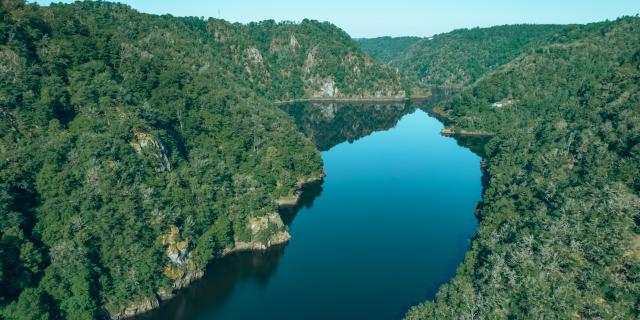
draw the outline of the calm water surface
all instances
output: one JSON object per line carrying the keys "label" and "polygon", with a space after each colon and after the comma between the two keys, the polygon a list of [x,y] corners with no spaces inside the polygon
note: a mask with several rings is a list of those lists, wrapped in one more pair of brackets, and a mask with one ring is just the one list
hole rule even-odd
{"label": "calm water surface", "polygon": [[177,297],[143,318],[152,319],[397,319],[402,317],[409,307],[434,296],[439,286],[451,279],[462,259],[477,225],[472,211],[481,194],[480,158],[469,150],[458,145],[454,139],[441,136],[442,124],[423,111],[407,105],[331,105],[292,105],[288,110],[296,119],[298,125],[320,148],[327,176],[322,184],[311,186],[306,191],[304,201],[298,207],[282,211],[283,219],[288,222],[292,239],[288,244],[262,252],[247,252],[234,254],[212,264],[207,271],[205,278],[179,293]]}

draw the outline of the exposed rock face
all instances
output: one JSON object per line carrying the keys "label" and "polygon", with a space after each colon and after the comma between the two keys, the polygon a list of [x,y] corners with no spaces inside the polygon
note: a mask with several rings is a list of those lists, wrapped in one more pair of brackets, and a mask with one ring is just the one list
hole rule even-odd
{"label": "exposed rock face", "polygon": [[272,235],[266,243],[259,242],[255,241],[246,242],[240,241],[236,241],[234,248],[228,248],[223,251],[225,255],[230,253],[239,251],[256,250],[265,250],[274,245],[281,244],[288,242],[291,238],[290,234],[285,230],[276,233]]}
{"label": "exposed rock face", "polygon": [[335,87],[335,83],[333,79],[327,79],[329,80],[325,80],[321,87],[319,94],[320,97],[336,97],[338,93],[338,89]]}
{"label": "exposed rock face", "polygon": [[253,63],[257,64],[261,64],[263,62],[263,58],[260,52],[257,48],[253,47],[249,47],[251,48],[246,49],[245,53],[247,57],[247,59]]}
{"label": "exposed rock face", "polygon": [[158,307],[160,300],[164,301],[174,297],[174,289],[180,289],[185,287],[195,280],[200,278],[204,275],[203,271],[196,267],[190,258],[190,251],[189,238],[181,238],[179,228],[175,225],[170,227],[169,232],[161,237],[161,243],[167,247],[165,252],[170,261],[165,267],[164,274],[174,281],[171,288],[160,288],[154,297],[150,297],[140,301],[131,302],[123,309],[116,312],[111,312],[110,317],[113,319],[126,319],[146,312]]}
{"label": "exposed rock face", "polygon": [[129,318],[143,313],[151,310],[158,307],[159,303],[158,299],[154,298],[149,298],[141,301],[130,303],[123,311],[110,315],[111,319],[117,320]]}
{"label": "exposed rock face", "polygon": [[299,200],[299,195],[300,194],[296,193],[293,195],[279,198],[276,202],[280,207],[287,206],[292,206],[296,205]]}
{"label": "exposed rock face", "polygon": [[190,283],[194,280],[201,277],[203,273],[193,262],[190,256],[191,252],[189,238],[187,237],[181,237],[179,228],[175,225],[170,227],[169,233],[162,236],[161,240],[162,244],[166,246],[165,252],[169,260],[164,269],[164,274],[173,281],[172,288],[177,289],[182,288]]}
{"label": "exposed rock face", "polygon": [[316,56],[318,50],[318,46],[315,46],[308,52],[307,57],[303,66],[303,70],[305,74],[309,74],[313,68],[317,65],[317,61]]}
{"label": "exposed rock face", "polygon": [[[183,274],[179,279],[175,280],[171,287],[174,289],[181,289],[186,287],[194,281],[203,277],[205,273],[201,270],[192,270]],[[170,294],[173,295],[173,293],[171,290]]]}
{"label": "exposed rock face", "polygon": [[147,154],[151,155],[156,160],[157,164],[156,171],[162,172],[163,171],[171,171],[171,165],[167,157],[165,148],[163,144],[156,138],[152,135],[145,132],[137,131],[133,133],[136,138],[128,143],[132,146],[137,153],[142,155]]}
{"label": "exposed rock face", "polygon": [[298,48],[300,46],[295,35],[291,34],[290,38],[290,42],[289,44],[291,49],[294,50]]}
{"label": "exposed rock face", "polygon": [[338,88],[334,79],[330,77],[320,78],[322,77],[312,77],[307,81],[305,90],[308,96],[312,98],[338,98],[340,95],[340,91]]}
{"label": "exposed rock face", "polygon": [[270,224],[274,225],[278,228],[284,227],[284,223],[282,221],[278,213],[272,213],[271,215],[259,217],[253,217],[249,218],[249,226],[251,231],[254,235],[268,228]]}
{"label": "exposed rock face", "polygon": [[[165,252],[169,260],[164,271],[165,275],[173,281],[170,287],[159,288],[155,296],[139,301],[129,303],[126,307],[116,312],[110,312],[111,319],[118,320],[129,318],[146,312],[158,307],[161,301],[169,300],[174,297],[175,291],[186,287],[194,281],[203,277],[204,273],[202,269],[194,264],[190,256],[191,250],[189,238],[181,236],[181,232],[178,226],[172,225],[167,233],[159,239],[166,248]],[[268,215],[248,218],[247,227],[251,233],[251,241],[241,241],[236,238],[234,246],[224,249],[222,253],[223,256],[233,252],[251,250],[265,250],[272,246],[288,242],[292,238],[279,213],[275,212]],[[295,205],[300,198],[302,186],[320,180],[324,177],[323,173],[318,176],[299,179],[297,183],[298,190],[291,196],[285,198],[290,199],[291,205]],[[282,203],[280,198],[277,203]]]}
{"label": "exposed rock face", "polygon": [[180,232],[178,227],[174,225],[175,226],[171,226],[169,235],[164,235],[162,241],[163,245],[167,245],[166,253],[172,263],[179,267],[183,267],[187,266],[187,262],[189,257],[189,239],[187,238],[180,240]]}
{"label": "exposed rock face", "polygon": [[256,82],[260,83],[261,79],[270,79],[271,76],[263,57],[260,51],[255,47],[249,47],[244,50],[244,68],[247,74],[248,78],[251,82]]}
{"label": "exposed rock face", "polygon": [[[247,80],[253,88],[257,89],[270,99],[280,102],[307,99],[325,98],[330,99],[369,99],[380,97],[388,99],[406,95],[405,90],[411,82],[394,69],[370,57],[353,45],[352,39],[338,29],[332,30],[331,26],[315,21],[305,21],[299,24],[286,22],[280,23],[265,22],[254,25],[250,29],[245,26],[215,19],[209,19],[207,29],[213,36],[220,50],[241,66],[242,70],[238,69],[239,77]],[[341,70],[339,78],[333,72],[335,65]],[[421,88],[412,88],[410,93],[419,94]],[[371,80],[364,82],[357,80],[363,78]],[[242,39],[242,41],[230,41],[230,39]]]}
{"label": "exposed rock face", "polygon": [[324,172],[318,176],[300,179],[296,182],[297,189],[292,195],[288,196],[282,197],[276,200],[276,202],[280,207],[287,206],[293,206],[297,204],[300,199],[302,192],[302,188],[306,185],[311,183],[321,181],[325,176]]}
{"label": "exposed rock face", "polygon": [[159,299],[163,301],[169,300],[175,296],[172,289],[170,288],[162,288],[158,290],[157,294]]}
{"label": "exposed rock face", "polygon": [[[242,241],[238,239],[235,239],[234,247],[225,249],[222,254],[228,254],[235,251],[254,250],[264,250],[271,246],[284,243],[290,240],[291,238],[280,216],[277,212],[265,216],[257,217],[250,217],[248,223],[248,228],[251,233],[251,241]],[[271,230],[278,230],[274,232]]]}

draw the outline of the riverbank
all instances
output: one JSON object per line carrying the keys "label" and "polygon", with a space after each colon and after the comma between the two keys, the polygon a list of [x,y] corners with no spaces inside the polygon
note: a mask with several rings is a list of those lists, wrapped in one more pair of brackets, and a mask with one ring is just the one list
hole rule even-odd
{"label": "riverbank", "polygon": [[493,137],[495,134],[491,132],[483,131],[479,130],[475,131],[469,130],[458,130],[448,127],[450,128],[444,128],[441,130],[441,134],[445,136],[451,136],[472,137]]}
{"label": "riverbank", "polygon": [[403,102],[415,100],[426,100],[431,98],[433,96],[431,94],[423,96],[399,97],[375,97],[353,98],[339,98],[333,97],[321,98],[317,98],[295,99],[283,101],[276,101],[272,104],[278,106],[296,103],[380,103],[399,102]]}
{"label": "riverbank", "polygon": [[[209,263],[213,263],[222,259],[231,254],[243,251],[263,251],[275,246],[287,243],[291,237],[278,211],[285,207],[291,207],[298,204],[304,193],[305,187],[312,184],[321,182],[325,177],[325,173],[323,172],[316,176],[299,180],[296,185],[296,189],[292,195],[279,198],[275,200],[279,210],[271,214],[263,217],[250,218],[248,222],[252,232],[257,234],[266,229],[273,224],[280,230],[270,235],[266,242],[262,242],[257,240],[245,241],[236,240],[233,247],[225,247],[218,256]],[[170,300],[180,293],[179,291],[186,288],[194,282],[205,276],[204,270],[197,269],[187,273],[181,278],[175,281],[170,288],[159,288],[155,296],[139,301],[132,302],[119,312],[110,314],[111,319],[118,320],[122,320],[136,317],[158,308],[165,302]]]}
{"label": "riverbank", "polygon": [[[250,319],[259,318],[302,319],[313,309],[314,317],[326,319],[347,319],[356,315],[363,318],[400,319],[409,304],[432,297],[440,284],[449,281],[468,248],[464,240],[474,237],[477,224],[472,212],[481,195],[479,158],[451,139],[440,136],[442,124],[429,116],[416,105],[403,115],[393,113],[389,121],[377,122],[378,115],[389,115],[386,108],[362,108],[358,105],[350,104],[343,107],[337,106],[332,126],[326,126],[326,118],[309,116],[302,108],[319,109],[314,104],[294,109],[296,122],[302,127],[318,126],[308,132],[331,131],[337,135],[335,147],[322,152],[323,164],[327,174],[321,186],[308,185],[298,201],[291,191],[285,202],[298,214],[289,213],[289,206],[281,212],[282,218],[290,221],[289,228],[293,241],[264,251],[249,251],[233,254],[209,267],[204,278],[196,282],[144,320],[201,319]],[[377,132],[361,135],[349,130],[356,124],[365,132]],[[370,301],[383,298],[386,303],[371,305]],[[349,108],[366,112],[342,113]],[[315,309],[319,305],[332,305],[330,309]],[[284,308],[281,301],[296,301]],[[318,195],[314,201],[308,197],[314,192]],[[425,289],[424,282],[433,284]],[[456,183],[441,183],[454,179]]]}
{"label": "riverbank", "polygon": [[297,205],[301,199],[304,192],[305,187],[312,184],[317,183],[322,181],[326,175],[323,171],[319,176],[309,178],[298,181],[296,185],[296,190],[293,194],[289,196],[281,197],[275,201],[280,209],[284,207],[291,207]]}
{"label": "riverbank", "polygon": [[440,133],[445,136],[458,137],[468,137],[485,138],[489,138],[495,136],[495,133],[487,131],[479,130],[475,130],[457,129],[452,126],[456,122],[449,115],[437,107],[432,107],[428,112],[443,123],[445,126]]}

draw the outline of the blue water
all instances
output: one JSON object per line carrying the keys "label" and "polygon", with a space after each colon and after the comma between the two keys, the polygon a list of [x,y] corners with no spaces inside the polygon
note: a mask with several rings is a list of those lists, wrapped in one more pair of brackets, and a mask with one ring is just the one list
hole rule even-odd
{"label": "blue water", "polygon": [[442,124],[420,109],[401,118],[394,128],[373,133],[352,143],[343,142],[322,153],[326,175],[320,195],[300,210],[290,224],[292,239],[287,245],[261,253],[240,253],[225,258],[210,267],[205,278],[152,315],[157,319],[399,319],[413,305],[434,297],[439,286],[451,279],[468,246],[469,240],[475,233],[477,222],[473,214],[475,203],[480,200],[481,186],[480,158],[451,138],[440,136]]}

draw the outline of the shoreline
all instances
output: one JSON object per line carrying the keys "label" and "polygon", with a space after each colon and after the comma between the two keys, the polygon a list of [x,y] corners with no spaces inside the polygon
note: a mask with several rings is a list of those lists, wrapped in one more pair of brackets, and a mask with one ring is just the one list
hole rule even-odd
{"label": "shoreline", "polygon": [[449,137],[468,137],[487,138],[494,137],[496,133],[492,132],[479,130],[474,130],[456,129],[448,125],[455,124],[455,120],[451,118],[448,114],[442,111],[441,109],[434,107],[429,110],[429,113],[446,126],[440,131],[441,135]]}
{"label": "shoreline", "polygon": [[492,137],[496,135],[492,132],[482,131],[457,130],[451,128],[444,128],[440,131],[443,136],[456,137],[456,136],[463,137]]}
{"label": "shoreline", "polygon": [[323,170],[319,176],[310,177],[306,179],[298,181],[296,185],[297,190],[293,194],[288,196],[284,196],[276,199],[276,204],[278,205],[278,209],[281,209],[285,207],[291,207],[297,205],[301,199],[304,192],[304,188],[309,185],[323,181],[326,174]]}
{"label": "shoreline", "polygon": [[[121,311],[115,314],[109,314],[110,318],[114,320],[134,319],[160,307],[161,305],[175,297],[181,290],[186,288],[194,282],[204,277],[208,265],[224,258],[229,255],[239,252],[253,251],[258,252],[267,250],[272,247],[285,244],[291,240],[291,236],[287,229],[274,233],[265,244],[253,241],[247,242],[236,242],[233,247],[228,247],[223,249],[219,256],[211,260],[203,270],[197,270],[187,274],[184,278],[174,283],[170,289],[164,288],[159,288],[154,296],[140,301],[133,301]],[[311,177],[298,181],[293,195],[278,198],[275,201],[278,207],[275,213],[280,218],[279,208],[290,207],[297,205],[301,199],[304,192],[304,187],[308,185],[322,181],[326,175],[323,170],[319,176]]]}
{"label": "shoreline", "polygon": [[[204,277],[208,266],[230,255],[240,252],[263,252],[273,247],[287,244],[292,238],[287,228],[276,232],[264,243],[252,240],[247,242],[235,241],[232,247],[226,247],[221,250],[218,257],[213,259],[201,270],[194,270],[188,273],[181,279],[173,283],[170,288],[159,288],[153,297],[138,301],[133,301],[119,313],[111,315],[111,319],[135,319],[163,306],[167,302],[179,295],[181,291]],[[284,196],[274,199],[277,209],[274,214],[281,218],[279,209],[295,207],[301,202],[305,186],[323,181],[326,174],[323,170],[319,175],[309,177],[305,179],[300,179],[296,184],[296,188],[291,195]],[[355,102],[363,103],[372,102],[403,102],[415,100],[430,100],[434,95],[417,97],[403,98],[388,97],[382,98],[319,98],[303,99],[280,102],[273,102],[278,105],[300,102],[322,102],[326,103]],[[445,128],[441,130],[441,135],[453,137],[459,136],[480,137],[490,137],[495,135],[489,132],[477,131],[456,130],[452,128]],[[482,195],[475,205],[473,212],[475,218],[480,224],[481,216],[480,212],[484,203]],[[431,108],[432,113],[441,121],[450,120],[447,116],[435,108]],[[482,165],[481,160],[482,181],[487,174]],[[481,194],[484,194],[486,188],[483,184]]]}
{"label": "shoreline", "polygon": [[274,101],[273,104],[278,106],[296,103],[335,103],[356,102],[365,103],[388,102],[403,102],[415,100],[426,100],[432,98],[432,95],[426,95],[424,96],[398,97],[375,97],[353,98],[325,97],[309,98],[287,100],[283,101]]}

